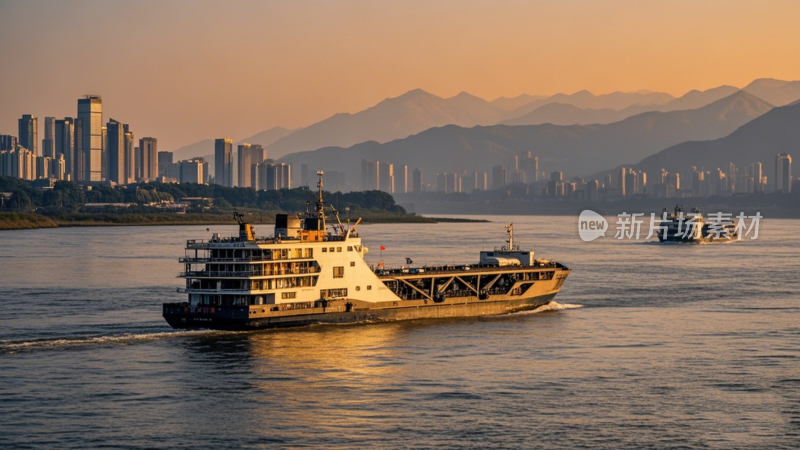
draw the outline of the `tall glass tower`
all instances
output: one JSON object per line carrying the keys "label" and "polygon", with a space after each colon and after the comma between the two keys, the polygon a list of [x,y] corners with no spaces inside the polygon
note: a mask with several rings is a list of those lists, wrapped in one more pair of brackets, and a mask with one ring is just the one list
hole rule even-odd
{"label": "tall glass tower", "polygon": [[89,182],[102,181],[103,164],[102,157],[102,120],[102,98],[98,95],[86,95],[84,98],[78,99],[78,119],[80,119],[82,131],[81,136],[82,137],[81,148],[75,150],[81,152],[83,156],[84,180]]}

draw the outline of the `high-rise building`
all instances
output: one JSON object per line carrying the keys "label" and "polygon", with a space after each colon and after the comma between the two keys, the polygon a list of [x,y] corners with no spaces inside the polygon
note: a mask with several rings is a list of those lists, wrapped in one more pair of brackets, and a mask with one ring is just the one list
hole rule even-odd
{"label": "high-rise building", "polygon": [[158,153],[158,177],[171,177],[170,171],[169,167],[173,164],[174,156],[172,152],[163,151]]}
{"label": "high-rise building", "polygon": [[475,189],[481,191],[486,191],[488,188],[488,174],[485,172],[476,172],[476,184]]}
{"label": "high-rise building", "polygon": [[54,143],[55,137],[55,117],[45,117],[44,139],[42,141],[42,156],[53,158],[55,157],[55,147]]}
{"label": "high-rise building", "polygon": [[63,154],[59,154],[51,161],[50,166],[50,176],[59,180],[66,180],[66,172],[65,174],[66,166],[65,159]]}
{"label": "high-rise building", "polygon": [[17,136],[7,135],[0,135],[0,151],[5,150],[11,150],[15,149],[18,144]]}
{"label": "high-rise building", "polygon": [[18,121],[18,145],[19,145],[31,151],[36,156],[38,156],[38,121],[37,117],[27,114],[22,116]]}
{"label": "high-rise building", "polygon": [[192,183],[201,184],[205,183],[206,175],[205,177],[206,164],[205,159],[201,157],[180,161],[179,163],[179,181],[182,183]]}
{"label": "high-rise building", "polygon": [[[109,167],[108,148],[108,144],[107,127],[103,126],[101,129],[101,179],[105,181],[109,180]],[[124,143],[123,146],[124,149]]]}
{"label": "high-rise building", "polygon": [[238,183],[238,187],[253,187],[251,177],[251,166],[254,164],[251,151],[251,145],[247,142],[242,144],[238,145],[238,153],[237,157],[238,161],[237,169]]}
{"label": "high-rise building", "polygon": [[394,165],[386,163],[380,165],[380,169],[379,181],[380,179],[379,189],[385,192],[392,194],[394,193],[394,184],[395,180],[394,171]]}
{"label": "high-rise building", "polygon": [[394,167],[394,188],[393,192],[398,193],[408,193],[408,166],[404,165],[400,165]]}
{"label": "high-rise building", "polygon": [[254,164],[264,162],[266,159],[266,149],[262,145],[258,144],[251,144],[251,158]]}
{"label": "high-rise building", "polygon": [[78,100],[78,118],[80,122],[81,131],[80,135],[81,143],[81,147],[74,150],[82,152],[83,180],[91,182],[102,181],[103,164],[102,155],[103,148],[102,131],[102,100],[100,96],[96,95],[87,95],[83,98]]}
{"label": "high-rise building", "polygon": [[632,195],[633,192],[626,193],[626,178],[628,173],[628,169],[623,166],[620,170],[618,181],[618,191],[621,196]]}
{"label": "high-rise building", "polygon": [[125,168],[125,133],[123,124],[111,118],[106,126],[106,150],[108,165],[107,179],[118,184],[127,184]]}
{"label": "high-rise building", "polygon": [[36,172],[35,179],[50,178],[51,168],[50,169],[51,157],[41,156],[35,157],[36,165]]}
{"label": "high-rise building", "polygon": [[60,155],[64,157],[65,172],[65,176],[71,176],[73,172],[74,166],[74,119],[67,117],[62,120],[55,120],[55,132],[54,145],[56,158]]}
{"label": "high-rise building", "polygon": [[147,180],[155,180],[159,175],[159,153],[157,150],[157,139],[152,137],[144,137],[139,140],[139,152],[141,156],[140,169],[140,178]]}
{"label": "high-rise building", "polygon": [[258,190],[268,190],[291,189],[291,169],[290,165],[283,163],[278,164],[270,163],[262,163],[256,165],[254,170],[258,171]]}
{"label": "high-rise building", "polygon": [[666,183],[673,186],[677,190],[681,188],[680,180],[680,176],[679,173],[668,173]]}
{"label": "high-rise building", "polygon": [[790,155],[786,153],[777,154],[776,160],[775,181],[775,190],[786,194],[791,193],[793,177],[792,174],[792,160]]}
{"label": "high-rise building", "polygon": [[493,176],[492,181],[492,189],[497,189],[502,187],[507,184],[506,172],[506,168],[501,165],[494,165],[492,171]]}
{"label": "high-rise building", "polygon": [[627,170],[625,174],[624,185],[624,191],[626,196],[631,196],[639,192],[638,182],[639,180],[638,174],[633,170]]}
{"label": "high-rise building", "polygon": [[447,193],[447,182],[446,173],[437,173],[437,192],[440,192]]}
{"label": "high-rise building", "polygon": [[361,166],[361,186],[362,190],[378,190],[380,186],[380,165],[379,161],[363,159]]}
{"label": "high-rise building", "polygon": [[606,189],[611,189],[612,185],[612,176],[609,172],[609,174],[606,174],[603,178],[603,184]]}
{"label": "high-rise building", "polygon": [[458,174],[454,173],[445,173],[445,183],[446,187],[445,192],[448,193],[461,193],[461,178]]}
{"label": "high-rise building", "polygon": [[33,152],[18,144],[13,150],[0,151],[0,176],[3,176],[31,180],[35,179],[36,173],[36,158]]}
{"label": "high-rise building", "polygon": [[232,143],[232,139],[215,139],[215,183],[222,186],[233,187]]}
{"label": "high-rise building", "polygon": [[726,174],[728,182],[728,189],[731,194],[737,191],[737,176],[738,170],[735,165],[731,162],[729,162]]}
{"label": "high-rise building", "polygon": [[126,184],[134,182],[136,173],[135,154],[134,133],[130,129],[128,124],[123,124],[124,136],[124,153],[125,163],[124,167],[125,179]]}
{"label": "high-rise building", "polygon": [[424,188],[422,175],[422,171],[418,168],[414,168],[412,175],[412,192],[417,193],[423,192]]}
{"label": "high-rise building", "polygon": [[73,163],[72,174],[73,181],[80,182],[84,182],[87,171],[86,164],[85,154],[83,151],[83,120],[80,118],[75,118],[74,123]]}

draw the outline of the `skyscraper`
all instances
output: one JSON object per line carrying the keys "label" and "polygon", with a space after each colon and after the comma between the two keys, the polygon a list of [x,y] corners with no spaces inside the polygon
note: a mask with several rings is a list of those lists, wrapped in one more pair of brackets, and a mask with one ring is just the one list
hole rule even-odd
{"label": "skyscraper", "polygon": [[44,139],[42,141],[42,156],[53,158],[55,157],[55,147],[54,143],[55,135],[55,117],[45,117]]}
{"label": "skyscraper", "polygon": [[496,189],[505,186],[507,182],[506,173],[506,168],[501,165],[494,165],[492,171],[492,189]]}
{"label": "skyscraper", "polygon": [[618,191],[621,196],[632,195],[634,192],[626,192],[626,177],[629,170],[623,166],[620,170],[618,182]]}
{"label": "skyscraper", "polygon": [[408,166],[405,165],[395,166],[394,174],[395,178],[394,183],[394,193],[408,193]]}
{"label": "skyscraper", "polygon": [[125,184],[132,183],[135,179],[135,153],[134,134],[130,129],[128,124],[123,124],[124,136],[124,163]]}
{"label": "skyscraper", "polygon": [[74,129],[73,160],[73,167],[72,169],[73,181],[84,182],[87,171],[86,164],[85,154],[83,150],[83,120],[75,117],[73,131]]}
{"label": "skyscraper", "polygon": [[126,184],[125,167],[125,133],[123,124],[111,118],[106,126],[107,131],[106,136],[106,150],[108,161],[108,180],[121,184]]}
{"label": "skyscraper", "polygon": [[18,145],[19,145],[31,151],[34,156],[38,156],[38,121],[37,117],[27,114],[22,116],[18,121]]}
{"label": "skyscraper", "polygon": [[173,163],[173,153],[164,151],[162,152],[158,152],[158,168],[157,177],[171,177],[179,178],[179,176],[170,175],[169,168]]}
{"label": "skyscraper", "polygon": [[141,155],[140,168],[141,178],[147,180],[155,180],[159,175],[159,153],[157,150],[157,139],[152,137],[144,137],[139,140],[139,151]]}
{"label": "skyscraper", "polygon": [[232,145],[232,140],[230,139],[221,138],[215,140],[215,183],[222,186],[233,187]]}
{"label": "skyscraper", "polygon": [[248,143],[243,143],[238,146],[238,169],[237,173],[238,177],[238,187],[252,187],[251,168],[253,161],[251,150],[251,145]]}
{"label": "skyscraper", "polygon": [[83,98],[78,100],[78,119],[80,119],[81,135],[80,133],[81,147],[74,150],[82,152],[82,166],[84,171],[83,180],[93,182],[98,181],[102,181],[103,163],[102,156],[103,147],[102,136],[102,98],[98,95],[87,95]]}
{"label": "skyscraper", "polygon": [[104,182],[109,179],[109,169],[108,148],[107,127],[103,126],[101,129],[101,178]]}
{"label": "skyscraper", "polygon": [[790,155],[786,153],[777,154],[776,160],[775,181],[775,190],[780,191],[786,194],[791,193],[792,183],[792,160]]}
{"label": "skyscraper", "polygon": [[379,189],[385,192],[390,193],[394,193],[394,183],[395,179],[394,172],[394,165],[386,163],[380,165],[380,169],[379,181],[380,179]]}
{"label": "skyscraper", "polygon": [[378,190],[380,185],[380,165],[379,161],[363,159],[362,161],[361,174],[361,184],[362,190]]}
{"label": "skyscraper", "polygon": [[18,144],[17,136],[5,135],[0,135],[0,151],[5,150],[14,150]]}
{"label": "skyscraper", "polygon": [[68,117],[61,120],[55,120],[55,133],[54,144],[56,157],[63,154],[64,160],[65,175],[72,175],[74,168],[74,120]]}
{"label": "skyscraper", "polygon": [[413,170],[412,177],[412,192],[417,193],[421,193],[424,189],[422,175],[422,171],[418,168]]}

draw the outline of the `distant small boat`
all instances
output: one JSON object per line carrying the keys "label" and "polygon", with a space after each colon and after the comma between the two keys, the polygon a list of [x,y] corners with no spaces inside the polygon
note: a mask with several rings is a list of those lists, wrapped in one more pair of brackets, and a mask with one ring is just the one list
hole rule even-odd
{"label": "distant small boat", "polygon": [[669,213],[666,207],[662,212],[662,225],[658,233],[659,241],[663,243],[724,243],[738,240],[738,231],[732,219],[727,219],[711,222],[706,221],[701,211],[695,207],[689,213],[684,214],[682,208],[676,205],[673,213]]}

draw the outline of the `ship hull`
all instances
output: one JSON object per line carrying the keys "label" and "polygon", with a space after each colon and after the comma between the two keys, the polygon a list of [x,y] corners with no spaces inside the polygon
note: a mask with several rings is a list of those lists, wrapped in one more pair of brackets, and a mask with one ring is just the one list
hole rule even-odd
{"label": "ship hull", "polygon": [[238,317],[233,307],[229,312],[222,308],[210,308],[204,313],[179,304],[164,304],[164,317],[171,327],[178,329],[194,329],[201,328],[227,330],[250,330],[297,327],[321,324],[354,324],[426,319],[437,319],[499,315],[535,309],[552,302],[557,292],[527,298],[519,298],[511,300],[479,300],[475,298],[449,299],[444,303],[431,303],[420,305],[365,309],[355,308],[349,311],[328,312],[324,310],[298,314],[286,316],[249,318],[245,317]]}

